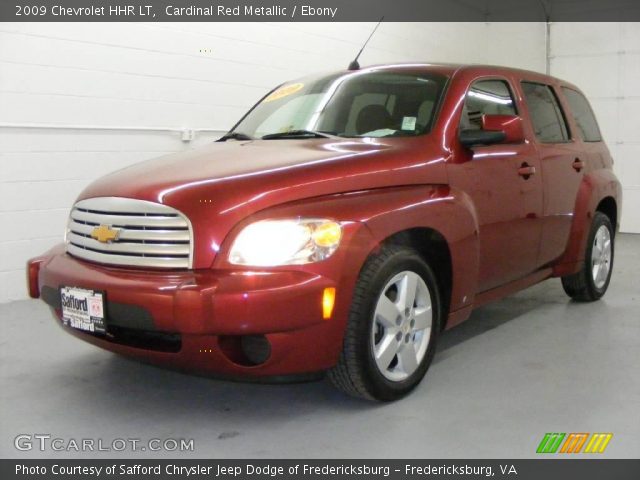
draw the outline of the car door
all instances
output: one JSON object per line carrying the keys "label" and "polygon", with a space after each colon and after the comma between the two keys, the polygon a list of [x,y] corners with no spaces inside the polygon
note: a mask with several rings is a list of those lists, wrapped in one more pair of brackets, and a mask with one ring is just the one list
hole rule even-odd
{"label": "car door", "polygon": [[[528,141],[520,143],[504,143],[485,146],[475,146],[472,150],[461,154],[468,156],[462,161],[456,161],[447,167],[451,185],[467,193],[471,198],[476,209],[479,226],[479,247],[480,259],[478,283],[478,292],[483,292],[523,277],[532,272],[536,266],[541,227],[540,218],[542,211],[542,186],[539,171],[539,160],[535,147]],[[488,114],[519,115],[519,100],[514,96],[512,84],[504,77],[479,79],[473,82],[467,91],[459,129],[479,129],[482,115]],[[530,129],[525,128],[525,135],[531,135]]]}
{"label": "car door", "polygon": [[539,254],[537,263],[541,266],[549,264],[561,256],[567,247],[578,190],[583,177],[587,159],[581,142],[574,139],[568,126],[565,113],[559,101],[558,92],[550,85],[529,81],[522,81],[521,86],[529,117],[534,128],[535,144],[539,154],[544,197],[542,229]]}

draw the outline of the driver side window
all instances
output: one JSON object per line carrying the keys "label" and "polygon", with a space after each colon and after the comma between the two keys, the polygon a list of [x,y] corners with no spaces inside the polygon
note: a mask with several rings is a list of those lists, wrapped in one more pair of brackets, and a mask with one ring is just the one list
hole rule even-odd
{"label": "driver side window", "polygon": [[488,114],[516,115],[515,103],[510,88],[505,80],[480,80],[473,83],[468,91],[463,108],[460,125],[460,129],[465,130],[481,130],[481,115]]}

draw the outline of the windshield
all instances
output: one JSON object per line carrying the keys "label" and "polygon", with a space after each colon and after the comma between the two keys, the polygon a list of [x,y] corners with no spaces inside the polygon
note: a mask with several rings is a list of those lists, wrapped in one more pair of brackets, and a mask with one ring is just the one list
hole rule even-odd
{"label": "windshield", "polygon": [[427,133],[431,129],[438,103],[447,80],[443,75],[431,73],[398,73],[375,71],[343,73],[320,77],[311,77],[282,85],[269,94],[246,115],[233,130],[230,138],[250,137],[255,138],[304,138],[309,136],[376,137],[411,136]]}

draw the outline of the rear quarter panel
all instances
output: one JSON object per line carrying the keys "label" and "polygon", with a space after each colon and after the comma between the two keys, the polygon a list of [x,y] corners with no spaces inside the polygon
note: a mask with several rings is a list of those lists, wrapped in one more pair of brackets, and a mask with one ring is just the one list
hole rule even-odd
{"label": "rear quarter panel", "polygon": [[[562,276],[575,273],[582,268],[587,245],[587,238],[594,214],[600,202],[609,196],[615,200],[619,219],[620,215],[622,199],[622,188],[619,181],[611,169],[605,168],[596,168],[585,175],[580,185],[576,201],[569,240],[566,250],[554,267],[553,276]],[[619,220],[614,227],[617,231],[619,227]]]}

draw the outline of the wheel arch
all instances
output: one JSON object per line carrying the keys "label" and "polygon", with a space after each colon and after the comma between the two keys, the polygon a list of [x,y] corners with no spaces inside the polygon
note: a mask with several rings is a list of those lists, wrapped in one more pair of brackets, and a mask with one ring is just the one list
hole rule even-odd
{"label": "wheel arch", "polygon": [[386,210],[363,221],[373,236],[376,245],[368,255],[375,254],[380,247],[386,244],[397,244],[409,246],[415,249],[433,269],[442,292],[443,310],[448,317],[441,327],[447,328],[465,319],[466,315],[452,319],[452,313],[471,306],[476,292],[479,266],[478,224],[475,209],[468,195],[445,186],[434,186],[427,188],[411,188],[400,196],[390,196],[386,197]]}
{"label": "wheel arch", "polygon": [[[439,231],[429,227],[416,227],[400,231],[383,240],[381,245],[400,245],[409,247],[418,252],[421,257],[429,264],[433,271],[440,290],[443,311],[448,313],[451,305],[452,283],[453,268],[450,249],[446,239]],[[445,324],[440,325],[444,328]]]}
{"label": "wheel arch", "polygon": [[618,207],[615,199],[611,196],[607,196],[600,201],[595,210],[601,212],[607,216],[611,222],[614,230],[614,233],[618,231]]}

